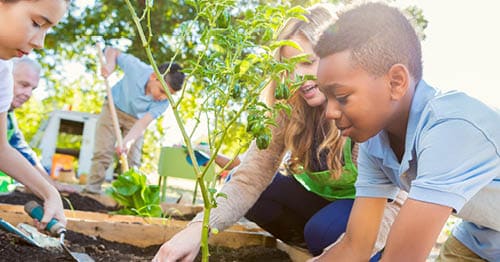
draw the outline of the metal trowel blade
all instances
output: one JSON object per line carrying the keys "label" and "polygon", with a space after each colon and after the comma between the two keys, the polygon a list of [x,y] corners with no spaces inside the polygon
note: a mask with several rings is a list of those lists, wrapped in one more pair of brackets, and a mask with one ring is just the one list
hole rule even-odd
{"label": "metal trowel blade", "polygon": [[67,254],[69,256],[75,261],[80,262],[94,262],[94,259],[93,259],[88,255],[84,253],[74,252],[70,251],[64,244],[61,244],[64,250]]}

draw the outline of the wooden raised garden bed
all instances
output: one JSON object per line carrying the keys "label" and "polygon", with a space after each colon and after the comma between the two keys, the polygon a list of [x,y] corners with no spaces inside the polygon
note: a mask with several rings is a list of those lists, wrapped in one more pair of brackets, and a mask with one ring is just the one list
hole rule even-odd
{"label": "wooden raised garden bed", "polygon": [[[159,246],[185,227],[189,221],[183,221],[175,219],[148,218],[84,211],[66,209],[65,213],[68,220],[67,227],[69,231],[67,238],[69,247],[72,251],[87,253],[97,261],[151,261]],[[222,232],[211,237],[209,243],[212,247],[210,261],[302,261],[306,259],[300,252],[281,243],[278,246],[287,253],[277,249],[277,243],[273,237],[258,227],[249,227],[243,224],[237,224]],[[52,261],[65,257],[60,254],[54,258],[49,254],[43,253],[39,256],[30,256],[26,254],[39,252],[39,248],[32,247],[20,241],[13,241],[13,236],[0,230],[0,246],[4,246],[0,252],[10,255],[7,243],[18,245],[14,249],[26,249],[28,250],[12,252],[13,254],[26,253],[18,258],[23,260]],[[32,224],[32,219],[24,212],[23,205],[19,204],[0,204],[0,217],[14,225],[21,223]],[[201,207],[186,206],[170,204],[164,204],[163,209],[172,213],[184,215],[200,211]],[[79,244],[79,240],[86,240],[85,244]]]}

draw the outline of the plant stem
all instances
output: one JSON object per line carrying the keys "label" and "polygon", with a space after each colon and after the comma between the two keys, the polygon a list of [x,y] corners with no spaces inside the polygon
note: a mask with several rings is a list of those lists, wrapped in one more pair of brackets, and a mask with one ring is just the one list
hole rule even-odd
{"label": "plant stem", "polygon": [[[198,164],[188,135],[176,107],[173,107],[173,113],[186,145],[189,156],[193,161],[192,162],[196,175],[196,179],[199,184],[203,199],[205,209],[202,230],[202,242],[201,246],[202,250],[202,261],[208,261],[208,255],[209,257],[208,248],[209,218],[211,207],[211,197],[208,193],[208,190],[204,182],[204,176],[208,168],[202,173]],[[147,41],[139,19],[134,9],[129,0],[125,0],[136,27],[150,63],[161,84],[165,90],[168,90],[167,85],[158,68],[152,54],[148,41]],[[175,106],[175,102],[170,92],[166,92],[169,103]],[[151,7],[147,6],[145,7],[149,9]]]}

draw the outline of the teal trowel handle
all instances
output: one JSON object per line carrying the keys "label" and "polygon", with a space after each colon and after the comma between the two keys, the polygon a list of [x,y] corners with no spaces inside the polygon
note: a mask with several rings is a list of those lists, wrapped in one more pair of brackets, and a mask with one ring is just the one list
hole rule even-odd
{"label": "teal trowel handle", "polygon": [[[40,205],[35,201],[29,201],[29,202],[25,204],[24,208],[25,212],[29,214],[31,217],[36,219],[40,222],[43,217],[44,213],[43,207]],[[49,232],[54,235],[59,235],[64,232],[65,232],[65,228],[57,219],[53,218],[47,225],[45,229]]]}

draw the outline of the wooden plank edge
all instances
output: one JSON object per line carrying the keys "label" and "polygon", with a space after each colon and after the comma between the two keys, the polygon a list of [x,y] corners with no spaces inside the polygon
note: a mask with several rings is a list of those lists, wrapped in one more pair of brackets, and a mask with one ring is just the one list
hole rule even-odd
{"label": "wooden plank edge", "polygon": [[285,243],[280,240],[276,240],[276,245],[277,249],[281,250],[287,253],[292,261],[295,262],[304,262],[313,257],[307,250],[290,245],[289,245]]}
{"label": "wooden plank edge", "polygon": [[[91,236],[97,236],[107,240],[142,247],[162,244],[188,225],[188,221],[181,221],[172,219],[152,218],[145,218],[133,216],[114,215],[83,211],[65,210],[65,214],[68,220],[67,229],[72,231]],[[267,233],[263,232],[247,231],[242,226],[236,226],[212,236],[209,243],[215,245],[236,248],[254,245],[270,247],[274,247],[276,243],[275,239]],[[32,219],[24,212],[23,206],[17,205],[0,204],[0,217],[12,224],[16,225],[20,223],[32,223]]]}

